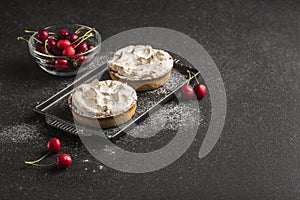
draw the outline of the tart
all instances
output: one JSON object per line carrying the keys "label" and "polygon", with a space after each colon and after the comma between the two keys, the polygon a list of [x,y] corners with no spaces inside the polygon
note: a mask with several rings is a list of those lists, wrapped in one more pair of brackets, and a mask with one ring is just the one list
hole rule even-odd
{"label": "tart", "polygon": [[173,59],[171,55],[167,52],[162,50],[152,48],[152,46],[148,45],[131,45],[118,50],[115,52],[114,56],[109,60],[107,65],[109,74],[113,80],[118,80],[126,83],[131,86],[137,91],[153,90],[163,85],[169,80],[173,66]]}
{"label": "tart", "polygon": [[84,125],[95,128],[109,128],[118,126],[130,120],[133,116],[135,112],[137,105],[137,95],[134,89],[128,85],[118,81],[112,80],[98,81],[97,79],[87,84],[83,84],[77,87],[73,93],[69,96],[68,100],[68,104],[70,108],[73,115],[74,120]]}

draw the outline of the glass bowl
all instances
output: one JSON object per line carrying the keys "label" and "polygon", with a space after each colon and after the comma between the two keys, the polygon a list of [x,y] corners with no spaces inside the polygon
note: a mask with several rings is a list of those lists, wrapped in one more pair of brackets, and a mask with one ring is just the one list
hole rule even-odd
{"label": "glass bowl", "polygon": [[[57,43],[60,39],[69,39],[67,38],[58,38],[58,32],[61,30],[66,30],[70,33],[79,30],[78,37],[84,40],[76,40],[72,43],[73,47],[78,47],[77,43],[85,42],[89,45],[87,50],[81,53],[77,53],[71,56],[65,56],[61,55],[62,49],[59,50],[55,44],[55,50],[61,51],[55,53],[54,48],[50,49],[48,41],[42,43],[38,40],[38,32],[34,32],[29,39],[28,45],[30,53],[33,57],[36,62],[42,69],[50,74],[60,76],[74,76],[87,70],[92,62],[96,56],[100,52],[101,40],[101,36],[97,30],[88,26],[77,24],[65,24],[61,25],[57,25],[51,26],[45,28],[49,33],[49,38],[55,38]],[[89,37],[84,36],[84,34],[89,35]]]}

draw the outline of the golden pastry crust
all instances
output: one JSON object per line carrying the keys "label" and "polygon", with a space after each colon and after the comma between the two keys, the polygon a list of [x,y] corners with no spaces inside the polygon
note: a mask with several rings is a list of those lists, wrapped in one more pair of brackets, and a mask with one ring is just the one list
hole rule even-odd
{"label": "golden pastry crust", "polygon": [[172,69],[166,74],[165,75],[161,77],[148,80],[136,80],[124,79],[120,78],[115,74],[117,73],[113,71],[109,68],[108,67],[108,71],[112,80],[117,80],[121,82],[127,83],[129,85],[137,91],[144,91],[156,89],[164,85],[169,79],[171,75],[172,71]]}
{"label": "golden pastry crust", "polygon": [[73,115],[74,120],[75,120],[81,124],[87,126],[95,128],[109,128],[116,127],[130,120],[133,116],[137,107],[137,103],[138,102],[134,101],[131,107],[126,111],[118,115],[109,117],[103,117],[99,118],[93,117],[89,117],[78,114],[73,108],[72,103],[72,95],[70,95],[68,99],[68,104],[71,111]]}

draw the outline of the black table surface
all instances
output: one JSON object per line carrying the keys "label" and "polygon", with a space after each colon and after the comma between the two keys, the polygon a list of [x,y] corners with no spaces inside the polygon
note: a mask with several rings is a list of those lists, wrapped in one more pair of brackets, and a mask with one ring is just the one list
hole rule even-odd
{"label": "black table surface", "polygon": [[[0,189],[1,199],[300,199],[300,143],[299,124],[300,34],[300,1],[292,1],[143,1],[21,1],[12,0],[1,2],[2,19],[1,23],[0,96],[1,100],[0,147],[1,168],[0,173]],[[101,31],[103,40],[115,34],[129,29],[141,27],[164,27],[184,33],[199,42],[211,56],[219,69],[225,85],[227,98],[227,115],[223,131],[218,142],[210,154],[201,160],[197,156],[204,135],[197,135],[191,147],[175,162],[160,170],[143,174],[126,173],[109,168],[93,157],[84,146],[79,138],[50,127],[46,125],[44,119],[32,111],[35,105],[66,86],[73,81],[73,77],[65,78],[52,76],[41,70],[34,62],[29,53],[25,42],[16,40],[17,36],[22,35],[24,29],[36,29],[57,23],[76,23],[90,25]],[[40,168],[24,166],[23,161],[40,157],[45,151],[45,144],[50,137],[59,137],[63,144],[62,151],[71,154],[74,158],[72,166],[65,170],[57,170],[53,168]],[[48,157],[44,162],[52,162],[53,157]]]}

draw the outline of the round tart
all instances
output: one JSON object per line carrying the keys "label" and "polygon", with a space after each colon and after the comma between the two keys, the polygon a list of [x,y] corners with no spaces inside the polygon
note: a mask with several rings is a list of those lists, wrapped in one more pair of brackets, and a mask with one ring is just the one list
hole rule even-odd
{"label": "round tart", "polygon": [[173,58],[165,51],[153,48],[149,45],[135,45],[137,46],[130,45],[119,50],[114,54],[113,58],[108,61],[108,70],[110,75],[113,80],[118,80],[126,83],[131,86],[138,91],[142,91],[155,89],[162,86],[169,80],[173,66]]}
{"label": "round tart", "polygon": [[95,80],[88,84],[83,84],[77,87],[75,91],[69,96],[68,100],[68,104],[75,120],[81,124],[92,127],[97,128],[106,128],[115,127],[130,120],[134,114],[137,106],[137,96],[135,90],[127,84],[117,81],[113,80],[109,80],[101,81]]}

